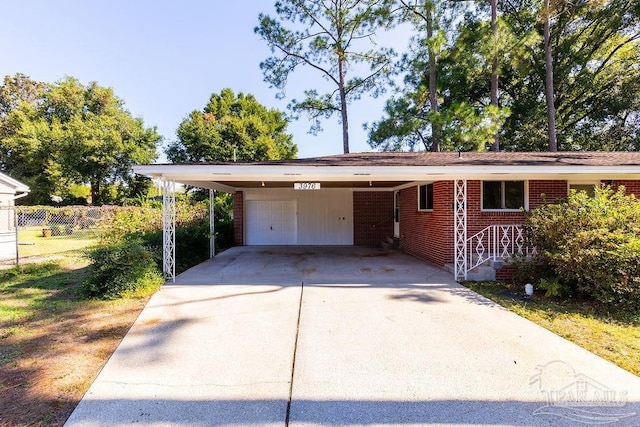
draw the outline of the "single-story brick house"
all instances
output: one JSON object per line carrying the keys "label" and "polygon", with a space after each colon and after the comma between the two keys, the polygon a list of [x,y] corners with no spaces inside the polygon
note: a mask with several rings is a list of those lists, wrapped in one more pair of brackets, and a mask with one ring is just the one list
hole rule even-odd
{"label": "single-story brick house", "polygon": [[384,241],[395,242],[401,250],[442,267],[449,266],[457,279],[472,279],[479,269],[490,263],[498,269],[497,278],[509,274],[509,269],[500,269],[502,257],[517,253],[526,253],[522,232],[523,210],[533,209],[544,203],[566,198],[570,189],[591,191],[594,186],[606,183],[615,186],[624,185],[628,193],[640,194],[640,152],[463,152],[357,153],[316,158],[246,163],[213,163],[145,165],[133,168],[136,172],[164,181],[165,275],[174,278],[173,193],[175,182],[234,194],[234,231],[236,245],[349,245],[378,246]]}
{"label": "single-story brick house", "polygon": [[15,222],[13,210],[9,209],[15,204],[15,200],[28,194],[30,190],[28,186],[17,180],[5,174],[0,172],[0,260],[4,260],[15,259],[17,254]]}

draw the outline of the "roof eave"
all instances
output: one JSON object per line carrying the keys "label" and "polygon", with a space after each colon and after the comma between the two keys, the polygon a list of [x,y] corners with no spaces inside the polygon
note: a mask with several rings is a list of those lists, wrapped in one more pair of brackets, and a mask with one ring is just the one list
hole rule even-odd
{"label": "roof eave", "polygon": [[30,192],[30,187],[19,181],[5,174],[0,172],[0,180],[6,185],[11,188],[16,192]]}
{"label": "roof eave", "polygon": [[640,166],[624,166],[540,165],[496,166],[461,165],[457,166],[307,166],[247,165],[142,165],[133,167],[135,172],[158,179],[166,179],[181,182],[185,180],[206,182],[227,181],[251,181],[262,180],[292,182],[310,180],[341,181],[346,180],[355,181],[388,180],[408,181],[505,178],[514,179],[565,179],[572,176],[578,176],[584,179],[591,177],[600,177],[608,179],[640,179]]}

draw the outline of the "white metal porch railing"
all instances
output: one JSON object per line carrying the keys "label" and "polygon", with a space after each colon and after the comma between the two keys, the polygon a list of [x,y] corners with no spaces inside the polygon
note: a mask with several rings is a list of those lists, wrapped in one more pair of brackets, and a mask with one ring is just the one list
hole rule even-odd
{"label": "white metal porch railing", "polygon": [[467,272],[490,260],[499,261],[509,258],[514,255],[525,256],[535,255],[535,248],[530,248],[526,245],[524,232],[524,228],[520,225],[490,225],[467,239],[467,255],[465,271],[465,279]]}

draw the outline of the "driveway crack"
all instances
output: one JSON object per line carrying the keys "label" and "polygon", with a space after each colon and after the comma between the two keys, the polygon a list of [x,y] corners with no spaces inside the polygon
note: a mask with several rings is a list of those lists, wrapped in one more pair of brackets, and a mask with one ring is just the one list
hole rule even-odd
{"label": "driveway crack", "polygon": [[292,363],[290,383],[288,401],[286,411],[285,423],[285,427],[289,426],[291,406],[293,389],[296,360],[296,355],[297,351],[300,326],[301,311],[303,299],[304,287],[304,282],[301,282],[300,294],[295,336]]}

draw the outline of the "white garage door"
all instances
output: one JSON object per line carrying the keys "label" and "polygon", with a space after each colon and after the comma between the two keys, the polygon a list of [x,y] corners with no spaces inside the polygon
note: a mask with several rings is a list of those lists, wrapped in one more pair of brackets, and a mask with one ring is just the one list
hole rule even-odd
{"label": "white garage door", "polygon": [[298,243],[297,232],[297,205],[296,200],[274,201],[252,200],[248,200],[245,205],[246,213],[246,245],[294,245]]}

